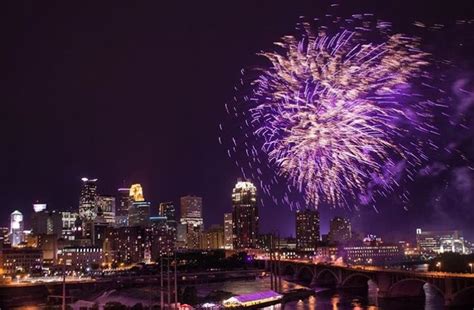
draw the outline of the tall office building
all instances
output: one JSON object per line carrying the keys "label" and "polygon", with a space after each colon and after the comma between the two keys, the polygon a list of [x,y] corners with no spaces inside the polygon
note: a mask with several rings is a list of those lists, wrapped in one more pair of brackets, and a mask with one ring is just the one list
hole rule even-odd
{"label": "tall office building", "polygon": [[32,217],[31,228],[32,226],[32,233],[35,235],[55,235],[57,239],[61,238],[62,234],[63,225],[61,212],[54,210],[51,211],[45,210],[39,212],[35,212]]}
{"label": "tall office building", "polygon": [[166,217],[168,221],[176,221],[176,215],[175,208],[173,202],[161,202],[159,206],[159,216],[162,217]]}
{"label": "tall office building", "polygon": [[[152,247],[152,258],[156,258],[157,253],[160,256],[164,254],[169,254],[173,252],[176,247],[177,239],[177,228],[176,215],[175,208],[173,202],[162,202],[159,206],[159,216],[150,218],[153,232],[153,244],[158,247],[156,249]],[[158,253],[155,251],[158,250]]]}
{"label": "tall office building", "polygon": [[11,245],[14,246],[18,246],[23,240],[23,233],[24,227],[23,216],[21,212],[17,210],[15,210],[15,211],[11,213],[10,220],[10,235]]}
{"label": "tall office building", "polygon": [[3,248],[4,245],[11,244],[11,241],[9,237],[10,233],[10,228],[8,227],[0,227],[0,249]]}
{"label": "tall office building", "polygon": [[116,221],[115,216],[116,218],[116,201],[115,197],[111,196],[102,195],[97,197],[97,211],[95,212],[99,213],[99,208],[106,223],[110,225],[114,225]]}
{"label": "tall office building", "polygon": [[186,230],[186,246],[184,246],[188,249],[199,249],[201,244],[201,239],[203,230],[203,226],[201,225],[196,225],[191,222],[189,222],[185,224]]}
{"label": "tall office building", "polygon": [[42,203],[37,202],[33,204],[33,208],[35,213],[37,213],[43,211],[47,208],[47,204],[43,203]]}
{"label": "tall office building", "polygon": [[224,216],[224,248],[227,249],[233,249],[233,240],[232,213],[225,213]]}
{"label": "tall office building", "polygon": [[187,224],[177,223],[177,230],[176,235],[177,233],[176,240],[176,247],[180,249],[184,249],[186,248],[187,240]]}
{"label": "tall office building", "polygon": [[232,220],[233,226],[233,249],[257,248],[258,230],[258,224],[259,220],[258,213],[256,195],[256,188],[250,181],[241,181],[239,180],[233,190],[232,196],[233,212],[233,216]]}
{"label": "tall office building", "polygon": [[138,202],[133,202],[131,207],[129,211],[128,221],[128,225],[131,226],[136,226],[145,227],[149,225],[150,213],[150,207],[151,203],[146,201],[136,201]]}
{"label": "tall office building", "polygon": [[131,208],[133,200],[131,196],[130,195],[130,188],[119,188],[118,191],[117,196],[116,211],[116,215],[115,219],[116,221],[116,225],[120,227],[128,226],[128,219],[129,209]]}
{"label": "tall office building", "polygon": [[152,237],[151,255],[152,259],[157,260],[163,255],[168,255],[172,254],[175,248],[176,242],[176,222],[168,220],[167,218],[162,216],[156,217],[150,217],[150,226]]}
{"label": "tall office building", "polygon": [[93,221],[96,215],[97,187],[97,179],[82,178],[81,180],[82,182],[79,205],[79,213],[81,218],[84,222]]}
{"label": "tall office building", "polygon": [[180,198],[181,216],[181,218],[193,220],[202,221],[202,197],[188,195]]}
{"label": "tall office building", "polygon": [[130,188],[130,190],[129,194],[132,198],[132,200],[136,202],[142,201],[146,200],[144,198],[143,189],[141,185],[139,184],[133,184]]}
{"label": "tall office building", "polygon": [[340,217],[334,217],[330,222],[330,228],[328,236],[328,241],[333,244],[342,244],[350,240],[352,236],[351,225],[350,221],[347,219]]}
{"label": "tall office building", "polygon": [[62,213],[61,211],[62,217],[62,237],[66,240],[74,240],[76,235],[76,227],[75,223],[79,216],[79,214],[74,212],[64,211]]}
{"label": "tall office building", "polygon": [[133,184],[130,188],[129,196],[132,200],[132,203],[128,213],[128,226],[136,226],[145,227],[149,225],[150,215],[150,209],[151,203],[145,200],[142,186],[139,184]]}
{"label": "tall office building", "polygon": [[200,244],[201,236],[203,229],[202,206],[202,197],[188,195],[180,198],[181,220],[181,224],[185,225],[186,235],[185,240],[186,244],[185,247],[189,249],[200,249]]}
{"label": "tall office building", "polygon": [[296,233],[297,249],[301,251],[315,251],[318,243],[320,239],[320,222],[319,211],[312,209],[304,209],[296,211]]}

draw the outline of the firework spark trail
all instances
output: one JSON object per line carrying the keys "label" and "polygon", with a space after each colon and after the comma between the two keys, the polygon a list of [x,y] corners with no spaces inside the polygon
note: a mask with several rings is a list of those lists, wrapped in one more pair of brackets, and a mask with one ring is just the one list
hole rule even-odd
{"label": "firework spark trail", "polygon": [[[313,28],[309,23],[302,23],[301,36],[284,36],[276,45],[275,51],[262,52],[258,54],[268,60],[269,66],[257,70],[257,76],[248,83],[249,90],[241,100],[235,98],[234,105],[225,109],[239,122],[241,131],[237,139],[232,137],[232,146],[228,151],[229,156],[236,156],[240,147],[246,151],[249,174],[242,165],[242,174],[258,179],[263,186],[261,168],[256,175],[251,163],[262,157],[266,159],[266,168],[284,178],[290,185],[287,192],[296,191],[303,194],[307,202],[317,207],[323,202],[333,205],[347,205],[349,199],[355,200],[374,191],[373,184],[377,185],[377,192],[382,193],[393,191],[399,184],[400,171],[392,174],[391,169],[403,162],[403,168],[410,178],[416,168],[429,158],[423,153],[426,145],[435,145],[425,136],[438,133],[432,122],[430,108],[438,103],[414,92],[413,81],[419,81],[420,86],[428,86],[425,69],[429,64],[429,55],[420,49],[419,39],[399,34],[389,34],[389,24],[378,21],[376,27],[368,26],[366,22],[357,24],[350,20],[354,27],[330,33],[326,27]],[[267,184],[262,190],[270,195],[272,190]],[[281,203],[291,204],[286,193]],[[269,183],[275,185],[279,181],[274,175]]]}

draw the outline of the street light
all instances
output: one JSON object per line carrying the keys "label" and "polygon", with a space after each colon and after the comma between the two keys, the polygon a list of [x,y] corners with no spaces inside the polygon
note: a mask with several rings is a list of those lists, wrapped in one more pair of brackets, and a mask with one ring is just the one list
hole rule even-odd
{"label": "street light", "polygon": [[441,262],[437,262],[436,265],[437,268],[438,266],[438,271],[442,270],[441,269]]}
{"label": "street light", "polygon": [[473,272],[473,263],[469,263],[469,265],[471,273]]}

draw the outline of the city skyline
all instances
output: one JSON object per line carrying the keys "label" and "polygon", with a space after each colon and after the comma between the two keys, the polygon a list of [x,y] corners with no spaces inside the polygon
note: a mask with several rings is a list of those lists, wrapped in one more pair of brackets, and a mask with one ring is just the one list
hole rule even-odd
{"label": "city skyline", "polygon": [[[433,225],[417,225],[413,230],[405,231],[399,231],[393,234],[376,231],[356,225],[356,232],[364,234],[372,234],[381,235],[392,242],[398,239],[416,240],[416,232],[418,229],[429,230],[462,230],[468,239],[472,239],[470,230],[464,230],[458,227],[452,226],[445,226],[441,229],[437,224]],[[130,206],[132,206],[135,193],[130,192],[130,188],[138,188],[140,197],[143,198],[143,188],[140,183],[129,184],[125,189],[123,182],[121,187],[116,188],[115,194],[103,193],[97,185],[101,183],[98,178],[92,179],[81,177],[78,186],[84,188],[84,184],[90,183],[94,184],[94,195],[97,196],[94,204],[100,204],[101,199],[111,197],[118,201],[121,195],[121,192],[125,190],[126,196],[131,198]],[[41,207],[41,210],[55,211],[78,212],[80,215],[81,203],[81,189],[79,189],[78,204],[65,209],[51,207],[49,203],[42,201],[36,201],[30,205],[27,209],[19,208],[15,211],[21,211],[24,217],[23,222],[31,227],[33,223],[31,219],[36,209]],[[320,222],[320,236],[330,233],[331,227],[331,221],[337,218],[347,218],[353,225],[354,212],[344,212],[344,210],[336,210],[335,214],[330,214],[321,209],[316,211],[324,214]],[[159,215],[160,205],[167,203],[173,203],[180,206],[180,200],[187,197],[204,199],[196,194],[188,194],[169,201],[138,201],[137,203],[144,202],[148,207],[150,216]],[[279,229],[285,236],[292,237],[296,237],[296,226],[294,222],[298,214],[295,210],[282,210],[287,211],[293,217],[287,218],[285,229]],[[213,212],[215,222],[207,220],[205,216],[202,217],[204,223],[203,228],[208,229],[215,225],[223,225],[222,217],[227,213],[232,213],[232,201],[230,198],[229,209],[225,209],[222,214]],[[275,230],[275,228],[267,228],[260,233],[268,233]],[[201,210],[202,214],[208,213],[205,206],[201,199],[203,206]],[[176,215],[181,218],[182,206]],[[269,223],[260,217],[260,222],[265,224]],[[239,183],[242,177],[238,177],[235,182]],[[0,226],[7,227],[9,222],[5,221],[6,223]],[[299,210],[304,210],[307,208],[302,208]],[[116,216],[120,215],[119,211]]]}
{"label": "city skyline", "polygon": [[[117,188],[140,182],[146,190],[146,199],[156,204],[172,200],[177,206],[179,197],[189,194],[203,197],[205,224],[221,223],[221,214],[232,211],[229,193],[241,174],[217,140],[218,126],[225,114],[223,104],[232,99],[240,70],[259,63],[254,54],[292,30],[302,14],[309,17],[321,14],[327,5],[303,3],[291,7],[247,4],[221,14],[213,14],[221,8],[191,5],[193,13],[183,12],[177,7],[161,11],[157,7],[113,8],[110,14],[91,13],[86,7],[76,8],[69,4],[62,4],[48,11],[34,5],[9,4],[11,23],[19,26],[7,40],[7,72],[11,73],[6,93],[10,107],[2,127],[8,149],[1,154],[5,184],[0,191],[3,201],[1,226],[8,225],[8,217],[13,210],[21,210],[27,222],[32,213],[31,204],[36,201],[46,202],[51,209],[63,210],[77,207],[80,177],[98,177],[101,195],[115,195]],[[412,195],[406,212],[395,194],[376,201],[377,212],[370,206],[352,212],[321,205],[321,230],[327,233],[329,220],[336,215],[350,218],[354,229],[360,231],[369,226],[374,234],[414,234],[415,229],[461,229],[472,239],[474,233],[469,225],[474,219],[470,207],[474,199],[469,193],[473,189],[472,170],[453,156],[440,156],[422,170],[408,186]],[[472,58],[472,36],[469,31],[453,33],[447,29],[447,38],[427,38],[440,47],[435,51],[448,59],[461,60],[459,68],[448,73],[446,89],[450,90],[455,103],[464,108],[468,127],[472,122],[470,96],[455,89],[461,88],[472,93]],[[421,19],[442,23],[467,19],[471,7],[462,3],[457,6],[427,2],[412,4],[409,12],[401,5],[382,10],[375,8],[373,1],[366,1],[358,7],[348,6],[346,11],[372,11],[382,18],[393,21],[395,27]],[[294,212],[284,205],[275,204],[262,193],[259,208],[262,232],[277,228],[288,234],[294,234]],[[447,132],[445,140],[456,143],[469,160],[473,158],[471,131],[459,135],[455,132]],[[163,24],[174,23],[177,19],[183,21],[168,31],[161,30]],[[182,80],[195,81],[186,85],[187,91],[182,91]],[[86,28],[81,28],[85,19],[90,20]],[[395,218],[394,229],[387,228]],[[121,23],[128,19],[127,28]],[[260,185],[254,181],[260,194]],[[94,29],[104,29],[99,34]]]}

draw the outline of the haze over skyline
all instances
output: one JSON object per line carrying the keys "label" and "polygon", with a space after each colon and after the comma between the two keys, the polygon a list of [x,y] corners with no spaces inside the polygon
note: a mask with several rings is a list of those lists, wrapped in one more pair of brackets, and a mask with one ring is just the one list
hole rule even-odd
{"label": "haze over skyline", "polygon": [[[219,124],[225,116],[224,103],[232,99],[241,69],[260,63],[255,53],[270,47],[280,37],[293,32],[300,15],[312,17],[324,14],[329,2],[312,3],[306,2],[289,7],[265,1],[251,4],[189,4],[187,9],[156,4],[133,4],[117,6],[58,3],[49,7],[31,2],[3,4],[9,15],[2,22],[2,35],[5,39],[1,60],[6,83],[2,92],[6,109],[0,122],[3,147],[0,152],[2,186],[0,187],[2,226],[8,226],[8,215],[16,208],[24,213],[27,223],[34,201],[46,202],[53,209],[78,209],[80,177],[98,178],[99,193],[114,195],[117,188],[134,183],[142,183],[146,200],[152,201],[155,209],[161,201],[174,201],[178,207],[180,196],[191,194],[203,197],[205,225],[223,222],[223,213],[231,211],[231,191],[240,173],[217,140]],[[393,196],[377,200],[378,214],[370,206],[357,212],[321,206],[321,232],[327,232],[330,217],[341,215],[351,218],[355,230],[394,237],[415,236],[415,228],[462,229],[468,238],[474,238],[473,223],[474,180],[472,168],[456,156],[442,153],[421,170],[409,189],[412,195],[406,211]],[[447,143],[453,143],[471,162],[474,158],[473,124],[474,85],[473,70],[474,34],[467,25],[464,32],[452,27],[427,41],[440,45],[432,51],[457,63],[445,82],[453,100],[451,122],[465,124],[465,131],[441,128]],[[417,20],[434,23],[473,18],[473,7],[469,2],[438,4],[426,1],[415,3],[407,1],[379,11],[373,9],[375,1],[363,1],[344,7],[347,14],[371,11],[400,28]],[[276,206],[264,196],[265,206],[259,205],[263,232],[278,228],[286,235],[294,234],[294,213],[285,206]]]}

